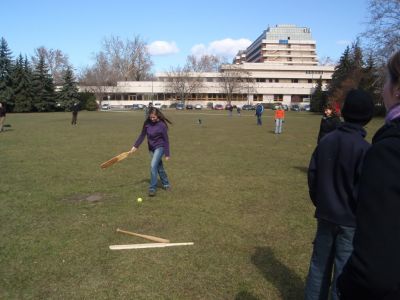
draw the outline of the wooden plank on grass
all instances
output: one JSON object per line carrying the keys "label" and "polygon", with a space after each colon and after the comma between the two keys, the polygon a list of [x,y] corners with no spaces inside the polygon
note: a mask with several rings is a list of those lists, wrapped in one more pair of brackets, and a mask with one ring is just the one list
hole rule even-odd
{"label": "wooden plank on grass", "polygon": [[183,243],[153,243],[137,244],[117,245],[111,245],[108,247],[112,250],[116,250],[135,249],[154,248],[159,248],[177,246],[181,246],[192,245],[195,243],[191,242],[187,242]]}

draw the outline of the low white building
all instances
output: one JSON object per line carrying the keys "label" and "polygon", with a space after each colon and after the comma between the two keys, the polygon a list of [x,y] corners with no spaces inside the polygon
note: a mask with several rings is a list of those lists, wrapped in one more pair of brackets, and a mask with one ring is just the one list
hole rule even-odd
{"label": "low white building", "polygon": [[[204,106],[210,103],[217,104],[227,104],[228,96],[222,84],[223,79],[229,71],[233,69],[238,72],[245,82],[233,95],[232,104],[237,105],[260,103],[274,103],[279,102],[287,105],[308,103],[319,79],[322,79],[323,88],[327,87],[334,71],[334,66],[328,66],[318,65],[316,53],[316,43],[311,37],[311,32],[309,28],[299,27],[292,25],[278,25],[273,28],[269,28],[246,49],[239,52],[234,64],[222,65],[220,72],[210,73],[193,73],[189,75],[195,79],[201,81],[201,86],[186,96],[186,101],[192,104],[200,104]],[[116,86],[103,87],[102,99],[96,99],[100,102],[105,100],[112,106],[128,106],[134,104],[147,104],[151,101],[159,102],[168,106],[172,103],[181,100],[179,95],[172,93],[168,82],[172,78],[166,73],[157,73],[155,81],[130,81],[118,82]],[[81,90],[92,90],[88,87],[81,87]]]}

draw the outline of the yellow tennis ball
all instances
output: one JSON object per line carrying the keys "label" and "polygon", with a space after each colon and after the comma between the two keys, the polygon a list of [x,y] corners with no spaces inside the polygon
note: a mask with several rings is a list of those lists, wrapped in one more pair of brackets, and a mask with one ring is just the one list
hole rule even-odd
{"label": "yellow tennis ball", "polygon": [[143,199],[139,197],[138,199],[137,197],[137,202],[141,203],[143,200]]}

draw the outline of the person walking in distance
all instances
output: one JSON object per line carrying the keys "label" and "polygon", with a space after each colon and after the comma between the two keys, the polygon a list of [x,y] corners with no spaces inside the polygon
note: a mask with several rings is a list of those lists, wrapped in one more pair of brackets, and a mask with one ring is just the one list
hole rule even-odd
{"label": "person walking in distance", "polygon": [[3,104],[0,101],[0,132],[4,131],[4,124],[6,116],[6,110]]}
{"label": "person walking in distance", "polygon": [[282,106],[279,106],[275,111],[275,134],[280,134],[282,133],[282,129],[285,116],[285,112]]}
{"label": "person walking in distance", "polygon": [[77,125],[77,120],[79,109],[79,103],[75,102],[72,107],[72,119],[71,124],[73,125]]}
{"label": "person walking in distance", "polygon": [[335,108],[330,104],[327,104],[324,110],[324,114],[321,120],[319,133],[317,142],[320,143],[319,142],[325,135],[334,130],[341,124],[341,120],[340,120],[339,116],[337,116]]}
{"label": "person walking in distance", "polygon": [[164,190],[170,190],[170,184],[161,158],[165,155],[166,160],[170,160],[170,152],[168,132],[168,127],[167,123],[172,124],[163,114],[160,110],[152,106],[149,110],[149,114],[143,125],[141,133],[135,142],[134,145],[130,151],[135,153],[147,135],[148,147],[151,156],[150,177],[149,196],[154,196],[156,195],[158,176],[159,175],[162,185]]}
{"label": "person walking in distance", "polygon": [[356,299],[370,300],[374,299],[396,300],[400,299],[400,185],[399,177],[400,171],[400,51],[397,51],[389,60],[386,68],[387,72],[386,79],[382,92],[383,100],[387,112],[384,125],[377,131],[372,140],[372,145],[366,155],[359,185],[359,190],[357,214],[357,226],[353,244],[354,250],[338,280],[338,289],[341,299],[345,300]]}
{"label": "person walking in distance", "polygon": [[257,125],[262,125],[262,120],[261,118],[264,111],[264,107],[259,103],[258,105],[257,103],[256,110],[255,114],[257,118]]}
{"label": "person walking in distance", "polygon": [[374,106],[372,98],[369,94],[361,90],[351,90],[347,95],[344,103],[342,112],[345,122],[338,128],[323,138],[317,146],[311,157],[308,173],[308,183],[310,197],[315,207],[315,216],[317,220],[317,229],[313,245],[313,250],[305,290],[305,300],[329,299],[329,291],[333,300],[337,300],[336,281],[353,249],[352,245],[356,224],[355,216],[358,204],[357,197],[357,189],[364,157],[370,145],[365,139],[366,133],[363,127],[371,120],[374,110]]}

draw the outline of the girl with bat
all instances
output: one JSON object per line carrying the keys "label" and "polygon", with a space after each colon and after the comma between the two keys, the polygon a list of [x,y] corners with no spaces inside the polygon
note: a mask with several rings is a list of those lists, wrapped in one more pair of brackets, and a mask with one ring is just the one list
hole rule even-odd
{"label": "girl with bat", "polygon": [[154,107],[150,107],[148,116],[143,125],[142,131],[130,151],[131,153],[135,152],[147,136],[148,146],[151,156],[150,177],[149,196],[155,196],[157,187],[157,173],[159,176],[164,190],[170,190],[170,184],[162,162],[162,156],[165,155],[165,159],[169,160],[170,157],[168,132],[168,123],[172,124],[163,114],[160,110]]}

